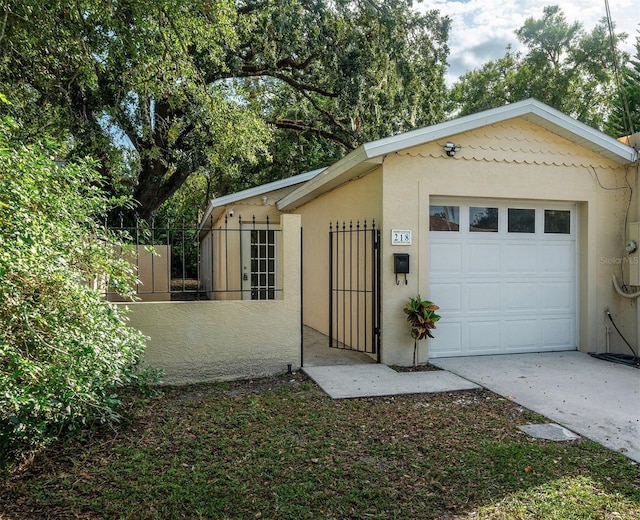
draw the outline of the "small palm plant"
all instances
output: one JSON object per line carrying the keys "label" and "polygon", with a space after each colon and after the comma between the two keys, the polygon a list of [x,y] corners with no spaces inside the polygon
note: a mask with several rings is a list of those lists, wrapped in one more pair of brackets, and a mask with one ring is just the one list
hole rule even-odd
{"label": "small palm plant", "polygon": [[415,298],[410,298],[403,311],[407,314],[407,320],[411,325],[411,335],[414,340],[413,363],[414,369],[417,365],[417,341],[425,339],[428,337],[433,338],[431,330],[436,328],[435,323],[440,320],[440,316],[434,312],[440,308],[431,301],[421,299],[420,294]]}

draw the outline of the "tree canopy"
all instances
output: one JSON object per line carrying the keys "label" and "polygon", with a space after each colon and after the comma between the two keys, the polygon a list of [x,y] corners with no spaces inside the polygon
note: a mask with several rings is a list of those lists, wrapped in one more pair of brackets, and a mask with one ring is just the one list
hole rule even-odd
{"label": "tree canopy", "polygon": [[363,141],[442,120],[449,20],[433,11],[418,15],[407,0],[279,0],[76,0],[4,0],[4,23],[0,32],[0,86],[13,102],[13,113],[32,123],[23,129],[25,139],[44,130],[68,143],[72,156],[93,155],[99,162],[99,170],[115,193],[129,188],[138,202],[140,215],[147,219],[192,176],[198,177],[217,195],[264,180],[285,177],[331,161]]}
{"label": "tree canopy", "polygon": [[[607,24],[604,19],[590,31],[586,31],[579,22],[569,23],[559,6],[546,6],[540,19],[529,17],[516,32],[517,38],[527,48],[524,53],[515,52],[509,47],[502,58],[488,62],[479,69],[465,73],[452,88],[450,111],[460,115],[464,115],[533,97],[591,126],[602,129],[611,105],[612,95],[615,90],[612,52]],[[614,39],[621,40],[627,36],[619,33]]]}
{"label": "tree canopy", "polygon": [[640,131],[640,37],[636,37],[635,48],[635,54],[623,68],[621,76],[621,90],[620,95],[613,97],[613,108],[606,125],[607,131],[612,135],[618,137],[632,134]]}

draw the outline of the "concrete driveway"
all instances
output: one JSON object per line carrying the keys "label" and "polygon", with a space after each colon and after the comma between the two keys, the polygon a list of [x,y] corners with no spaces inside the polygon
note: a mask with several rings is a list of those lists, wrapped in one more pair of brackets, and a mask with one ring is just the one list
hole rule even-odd
{"label": "concrete driveway", "polygon": [[432,359],[431,364],[463,377],[512,400],[531,410],[541,414],[572,431],[597,442],[640,463],[640,369],[595,359],[584,353],[573,351],[546,353],[446,358]]}

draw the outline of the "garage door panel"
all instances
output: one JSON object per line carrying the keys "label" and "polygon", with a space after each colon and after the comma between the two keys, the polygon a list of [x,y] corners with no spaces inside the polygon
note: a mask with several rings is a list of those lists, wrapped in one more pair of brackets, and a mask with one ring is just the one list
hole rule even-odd
{"label": "garage door panel", "polygon": [[527,311],[532,312],[537,311],[538,294],[539,284],[535,282],[519,282],[512,281],[504,283],[503,299],[504,303],[504,311],[508,313]]}
{"label": "garage door panel", "polygon": [[509,243],[502,246],[502,255],[503,273],[506,275],[517,274],[515,275],[532,274],[537,273],[538,267],[538,257],[539,253],[538,249],[535,245],[527,244],[526,245]]}
{"label": "garage door panel", "polygon": [[558,311],[571,312],[575,304],[575,284],[571,281],[553,281],[542,283],[542,311]]}
{"label": "garage door panel", "polygon": [[471,313],[482,312],[500,312],[500,282],[496,282],[490,283],[470,283],[466,284],[466,288],[468,296],[466,310]]}
{"label": "garage door panel", "polygon": [[436,248],[430,248],[430,271],[435,274],[462,274],[462,243],[445,243]]}
{"label": "garage door panel", "polygon": [[[578,245],[577,241],[578,231],[577,212],[574,204],[548,204],[539,202],[471,201],[447,199],[448,203],[460,207],[460,224],[457,230],[440,232],[435,228],[429,235],[430,265],[430,298],[440,306],[441,319],[435,332],[436,338],[430,341],[430,356],[437,357],[506,353],[533,352],[547,350],[576,350],[578,337],[577,258]],[[484,233],[469,231],[469,207],[499,208],[498,232]],[[508,229],[508,210],[514,207],[534,211],[536,220],[535,233]],[[546,233],[543,224],[545,212],[550,209],[570,214],[570,225]]]}
{"label": "garage door panel", "polygon": [[457,321],[452,321],[448,322],[438,322],[436,331],[434,331],[435,338],[429,340],[429,350],[436,352],[441,356],[454,356],[463,354],[463,340],[462,336],[463,332],[462,324]]}
{"label": "garage door panel", "polygon": [[563,243],[559,244],[542,245],[542,272],[546,274],[552,274],[573,277],[575,272],[575,248],[573,244],[569,243]]}
{"label": "garage door panel", "polygon": [[436,303],[440,308],[440,313],[444,312],[450,315],[454,313],[458,313],[462,311],[462,287],[460,283],[433,283],[431,287],[429,299]]}
{"label": "garage door panel", "polygon": [[492,321],[485,320],[481,321],[471,321],[467,322],[467,332],[470,338],[474,338],[470,344],[469,349],[469,354],[487,354],[499,352],[501,348],[500,341],[500,320],[494,320]]}
{"label": "garage door panel", "polygon": [[531,319],[509,320],[504,323],[504,336],[505,346],[510,352],[521,351],[530,351],[536,348],[541,343],[540,324],[536,317]]}
{"label": "garage door panel", "polygon": [[574,345],[573,320],[569,318],[542,318],[542,346],[545,348],[562,348],[573,347]]}
{"label": "garage door panel", "polygon": [[485,274],[494,275],[500,272],[501,268],[500,255],[500,243],[493,244],[469,244],[467,253],[468,263],[468,267],[467,272],[472,275]]}

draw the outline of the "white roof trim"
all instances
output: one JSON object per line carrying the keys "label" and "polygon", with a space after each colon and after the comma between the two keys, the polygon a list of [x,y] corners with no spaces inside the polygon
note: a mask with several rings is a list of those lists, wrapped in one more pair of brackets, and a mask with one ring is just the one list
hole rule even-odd
{"label": "white roof trim", "polygon": [[261,185],[238,192],[217,198],[212,199],[209,204],[201,221],[204,222],[209,218],[214,209],[223,206],[242,200],[261,195],[274,191],[306,182],[313,178],[327,168],[325,167],[276,181]]}
{"label": "white roof trim", "polygon": [[547,128],[554,127],[574,134],[579,138],[585,139],[617,155],[626,162],[634,162],[634,156],[627,146],[615,139],[589,126],[574,119],[551,107],[534,99],[528,99],[523,101],[503,106],[409,132],[371,142],[364,145],[371,155],[385,154],[424,144],[431,141],[452,135],[465,132],[518,117],[534,116],[531,120],[540,123],[539,118],[548,122]]}
{"label": "white roof trim", "polygon": [[591,149],[621,164],[632,163],[638,161],[638,152],[631,147],[556,110],[533,98],[438,124],[367,143],[362,145],[328,168],[324,172],[284,197],[277,204],[278,210],[292,210],[319,195],[341,184],[366,173],[382,162],[385,155],[478,128],[518,117],[522,117],[584,147]]}
{"label": "white roof trim", "polygon": [[298,200],[300,194],[309,194],[337,180],[344,173],[351,170],[356,167],[365,163],[369,157],[363,144],[357,148],[309,181],[281,199],[277,204],[278,210],[288,209],[291,200]]}

